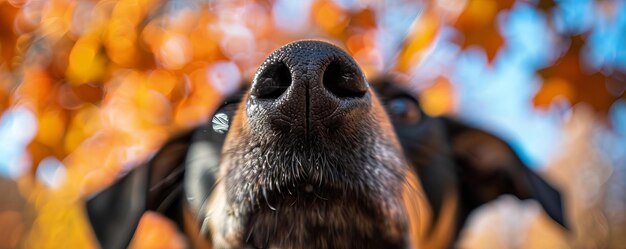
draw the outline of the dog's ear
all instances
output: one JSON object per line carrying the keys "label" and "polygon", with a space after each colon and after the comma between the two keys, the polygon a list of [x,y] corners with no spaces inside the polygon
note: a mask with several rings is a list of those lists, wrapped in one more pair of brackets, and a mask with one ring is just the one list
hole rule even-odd
{"label": "dog's ear", "polygon": [[[242,87],[238,92],[228,96],[214,114],[211,122],[170,140],[146,163],[135,168],[128,173],[111,186],[87,200],[86,207],[88,217],[92,225],[96,237],[102,248],[123,248],[127,247],[144,212],[150,210],[161,214],[175,222],[183,230],[183,208],[200,218],[197,214],[204,206],[217,180],[217,175],[222,148],[230,123],[246,89]],[[199,224],[204,220],[196,220]]]}
{"label": "dog's ear", "polygon": [[193,131],[167,142],[156,154],[153,158],[144,165],[138,166],[119,179],[111,186],[91,197],[86,203],[86,211],[96,237],[102,248],[127,248],[141,217],[145,211],[150,210],[157,211],[167,216],[178,215],[176,210],[181,197],[182,181],[185,168],[185,161]]}
{"label": "dog's ear", "polygon": [[444,118],[446,127],[452,147],[454,157],[457,162],[461,184],[461,189],[463,197],[473,208],[492,200],[503,194],[512,194],[521,199],[533,198],[538,201],[549,216],[558,223],[566,227],[562,206],[561,195],[557,190],[525,165],[511,147],[504,141],[485,131],[468,126],[452,119]]}

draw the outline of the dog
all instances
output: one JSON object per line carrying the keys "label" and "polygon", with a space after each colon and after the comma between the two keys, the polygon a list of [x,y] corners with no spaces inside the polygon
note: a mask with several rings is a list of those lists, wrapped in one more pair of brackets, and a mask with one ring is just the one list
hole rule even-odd
{"label": "dog", "polygon": [[559,191],[527,168],[507,143],[491,134],[448,117],[432,117],[423,112],[416,95],[388,77],[367,81],[357,63],[343,50],[326,42],[306,40],[288,44],[274,51],[259,68],[249,88],[227,98],[215,113],[211,122],[170,140],[144,165],[134,169],[108,188],[90,198],[86,203],[86,211],[102,248],[126,248],[142,214],[148,210],[156,211],[175,221],[188,238],[191,247],[237,248],[451,248],[471,210],[504,194],[512,194],[521,199],[535,198],[554,221],[566,227]]}

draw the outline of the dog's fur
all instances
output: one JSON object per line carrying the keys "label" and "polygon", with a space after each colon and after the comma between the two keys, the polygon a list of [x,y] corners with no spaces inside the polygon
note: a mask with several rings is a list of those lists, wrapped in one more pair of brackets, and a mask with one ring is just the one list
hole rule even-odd
{"label": "dog's fur", "polygon": [[[189,234],[192,246],[211,245],[217,248],[442,248],[451,247],[466,218],[473,209],[507,192],[521,198],[536,198],[554,220],[564,225],[559,193],[525,166],[506,143],[484,131],[470,127],[453,119],[430,117],[420,110],[415,94],[386,78],[374,81],[352,108],[325,103],[308,107],[327,113],[303,122],[297,115],[309,104],[287,103],[278,116],[267,108],[277,108],[247,92],[228,99],[218,112],[234,113],[228,134],[221,134],[207,124],[170,141],[146,165],[131,172],[114,185],[90,200],[87,207],[96,234],[104,248],[123,248],[128,244],[143,210],[156,210],[173,219]],[[270,66],[278,60],[296,60],[289,65],[305,64],[302,68],[311,68],[301,56],[310,56],[308,52],[284,59],[278,51],[269,57],[255,78],[260,79]],[[317,94],[315,89],[300,89],[296,86],[289,89],[284,95]],[[316,52],[317,42],[286,45],[286,49],[306,48]],[[318,59],[324,68],[334,60],[321,57]],[[351,58],[342,58],[343,62],[358,68]],[[302,80],[319,81],[315,76],[303,76]],[[345,53],[332,50],[341,57]],[[349,77],[363,77],[357,73]]]}

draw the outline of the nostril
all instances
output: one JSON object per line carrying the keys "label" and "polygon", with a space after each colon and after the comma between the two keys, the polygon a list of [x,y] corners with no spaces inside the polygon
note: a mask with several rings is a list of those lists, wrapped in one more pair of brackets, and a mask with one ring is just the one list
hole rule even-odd
{"label": "nostril", "polygon": [[326,68],[323,75],[323,85],[331,93],[340,98],[358,98],[364,96],[367,91],[367,87],[362,78],[357,72],[359,71],[338,61],[333,61]]}
{"label": "nostril", "polygon": [[279,97],[288,89],[291,84],[291,73],[288,67],[282,62],[280,62],[267,66],[263,72],[258,76],[256,80],[255,85],[251,94],[258,98],[263,99],[275,99]]}

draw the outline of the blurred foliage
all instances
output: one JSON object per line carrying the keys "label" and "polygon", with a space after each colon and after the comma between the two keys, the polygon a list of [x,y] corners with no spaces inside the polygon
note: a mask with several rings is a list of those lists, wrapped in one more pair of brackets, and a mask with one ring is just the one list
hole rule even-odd
{"label": "blurred foliage", "polygon": [[[615,101],[626,96],[622,91],[621,95],[609,92],[608,87],[614,86],[622,89],[626,81],[625,71],[616,71],[608,76],[601,72],[590,72],[581,66],[585,62],[581,60],[580,51],[582,51],[584,43],[584,37],[579,35],[571,37],[569,49],[552,65],[543,69],[539,70],[539,74],[544,80],[542,87],[535,97],[535,104],[547,107],[555,96],[561,96],[567,99],[571,103],[577,103],[582,102],[590,104],[595,110],[603,113],[607,113]],[[605,85],[606,87],[597,87]]]}
{"label": "blurred foliage", "polygon": [[498,30],[498,23],[496,20],[500,11],[510,9],[513,5],[515,1],[511,0],[495,1],[470,0],[459,16],[454,25],[463,35],[460,44],[462,48],[467,48],[474,45],[482,47],[485,51],[489,60],[493,60],[501,46],[504,44],[504,39],[500,34]]}
{"label": "blurred foliage", "polygon": [[[562,3],[545,0],[492,1],[478,0],[388,1],[345,1],[323,0],[298,1],[102,0],[52,0],[46,1],[0,0],[0,113],[7,112],[5,123],[18,122],[7,117],[35,118],[36,123],[33,137],[17,137],[25,146],[0,155],[4,174],[19,179],[21,190],[37,210],[38,215],[29,234],[21,235],[27,248],[84,248],[93,246],[79,200],[113,182],[118,174],[133,167],[146,158],[172,134],[205,122],[222,97],[238,88],[239,84],[249,78],[268,53],[290,41],[306,38],[323,38],[344,47],[359,63],[370,78],[390,71],[412,79],[424,61],[433,60],[432,53],[442,34],[449,30],[455,31],[450,41],[464,49],[476,48],[484,52],[489,62],[493,62],[506,45],[501,23],[515,5],[533,6],[547,16],[549,33],[557,42],[555,53],[538,73],[543,82],[535,95],[534,104],[545,108],[563,97],[571,104],[586,102],[599,114],[606,115],[615,101],[624,98],[626,63],[614,59],[591,68],[585,60],[591,34],[602,26],[579,31],[560,27],[558,20]],[[445,68],[421,89],[425,111],[436,115],[455,112],[455,91],[450,75],[455,69]],[[621,1],[602,0],[590,2],[600,17],[614,22],[625,14]],[[158,238],[171,238],[158,235],[137,235],[139,244]],[[16,123],[5,130],[9,134],[26,128]],[[20,147],[20,143],[7,139],[8,146]],[[625,44],[615,56],[624,56]],[[13,214],[0,211],[0,218]],[[161,222],[153,217],[144,222]]]}

